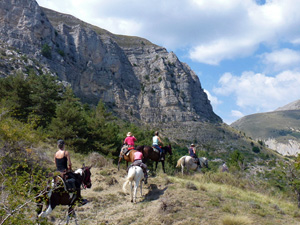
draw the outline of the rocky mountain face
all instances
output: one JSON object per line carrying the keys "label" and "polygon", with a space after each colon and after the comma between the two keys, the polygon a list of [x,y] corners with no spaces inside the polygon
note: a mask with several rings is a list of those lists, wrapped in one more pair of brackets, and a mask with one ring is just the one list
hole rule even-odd
{"label": "rocky mountain face", "polygon": [[[210,103],[202,88],[198,76],[184,63],[180,62],[175,54],[142,38],[116,35],[102,29],[86,23],[70,15],[63,14],[47,9],[39,7],[35,0],[1,0],[0,5],[0,44],[3,49],[13,48],[16,52],[38,62],[45,70],[57,75],[59,79],[70,84],[76,95],[85,102],[96,104],[101,99],[114,111],[123,118],[157,125],[174,121],[179,122],[208,122],[217,123],[222,121],[213,111]],[[0,70],[0,76],[7,76],[15,70],[27,71],[24,67],[9,69],[15,65],[6,61],[1,63],[7,68]]]}

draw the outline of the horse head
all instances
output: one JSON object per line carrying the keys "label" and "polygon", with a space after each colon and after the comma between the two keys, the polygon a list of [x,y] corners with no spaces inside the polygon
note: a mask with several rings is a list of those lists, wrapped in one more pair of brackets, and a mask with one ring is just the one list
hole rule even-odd
{"label": "horse head", "polygon": [[82,171],[84,172],[82,173],[83,179],[82,181],[84,188],[91,188],[92,184],[91,183],[91,170],[90,172],[91,166],[90,167],[86,166],[83,166]]}
{"label": "horse head", "polygon": [[161,148],[165,150],[165,152],[166,152],[170,154],[171,156],[172,154],[172,149],[171,145],[167,146]]}
{"label": "horse head", "polygon": [[204,167],[208,168],[208,159],[205,157],[201,157],[200,159],[199,157],[200,165],[202,168]]}

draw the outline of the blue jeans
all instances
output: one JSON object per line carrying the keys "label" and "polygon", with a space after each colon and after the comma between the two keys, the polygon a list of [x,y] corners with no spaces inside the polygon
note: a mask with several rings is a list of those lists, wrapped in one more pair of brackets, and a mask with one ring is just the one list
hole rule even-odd
{"label": "blue jeans", "polygon": [[160,153],[163,153],[163,150],[157,145],[153,145],[153,147],[154,147],[160,151]]}

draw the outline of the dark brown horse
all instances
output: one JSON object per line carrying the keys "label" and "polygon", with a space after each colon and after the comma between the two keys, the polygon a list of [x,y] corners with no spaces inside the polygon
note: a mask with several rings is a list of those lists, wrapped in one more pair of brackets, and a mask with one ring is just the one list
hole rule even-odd
{"label": "dark brown horse", "polygon": [[128,155],[126,154],[122,154],[122,150],[119,157],[118,165],[118,169],[119,171],[120,163],[122,160],[123,157],[126,162],[126,168],[128,168],[128,162],[133,162],[134,160],[134,153],[137,151],[133,149],[132,151],[131,149]]}
{"label": "dark brown horse", "polygon": [[[147,146],[139,146],[136,148],[139,152],[140,150],[143,154],[143,162],[146,164],[149,159],[156,162],[155,171],[156,171],[158,164],[158,162],[161,162],[162,164],[163,171],[165,174],[164,161],[165,160],[161,160],[160,157],[160,153],[156,151],[158,151],[159,150],[154,150],[153,147]],[[170,144],[169,146],[165,146],[160,148],[164,151],[163,158],[168,152],[171,156],[172,154],[172,149]]]}
{"label": "dark brown horse", "polygon": [[[83,168],[76,170],[73,174],[75,181],[79,184],[79,188],[76,193],[71,193],[66,190],[66,186],[62,181],[62,185],[56,186],[54,180],[46,188],[46,194],[37,199],[38,203],[38,208],[37,212],[39,217],[45,217],[51,213],[57,205],[69,205],[67,220],[67,224],[72,214],[75,218],[76,223],[76,215],[74,209],[74,207],[79,200],[80,192],[80,185],[84,188],[91,188],[92,184],[91,183],[91,173],[90,171],[91,167],[87,167],[83,166]],[[46,210],[42,212],[43,208],[43,200],[46,201]]]}

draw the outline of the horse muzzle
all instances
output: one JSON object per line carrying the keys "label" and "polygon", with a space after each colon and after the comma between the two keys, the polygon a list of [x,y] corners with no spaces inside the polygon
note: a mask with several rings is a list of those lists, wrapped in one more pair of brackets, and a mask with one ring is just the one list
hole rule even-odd
{"label": "horse muzzle", "polygon": [[90,183],[89,183],[85,185],[85,188],[91,188],[92,184]]}

